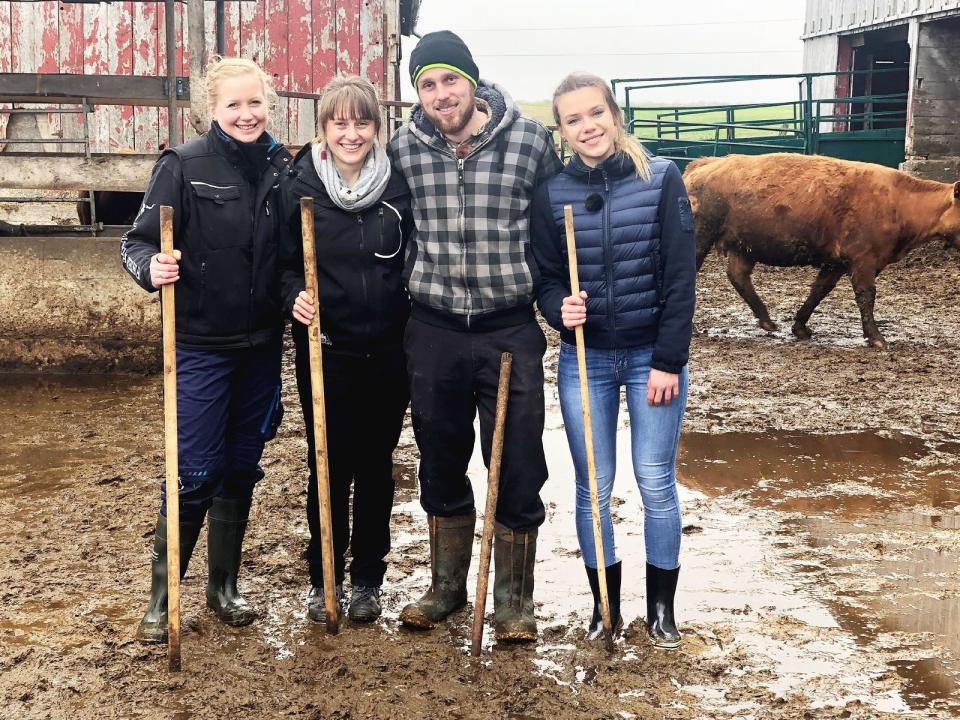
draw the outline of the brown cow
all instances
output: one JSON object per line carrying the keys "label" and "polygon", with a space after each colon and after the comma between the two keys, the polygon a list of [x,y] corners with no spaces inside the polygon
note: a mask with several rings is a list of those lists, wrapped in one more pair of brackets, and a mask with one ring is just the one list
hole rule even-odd
{"label": "brown cow", "polygon": [[814,310],[845,273],[850,275],[867,342],[874,347],[886,347],[874,320],[875,278],[887,264],[897,261],[914,248],[933,239],[944,239],[960,249],[960,185],[922,180],[883,166],[824,157],[781,153],[756,156],[731,155],[719,158],[703,158],[690,164],[684,174],[694,212],[698,270],[713,245],[728,256],[727,277],[752,310],[764,331],[776,330],[763,302],[756,294],[750,276],[755,263],[779,266],[813,266],[821,268],[807,299],[794,318],[793,333],[802,340],[812,336],[806,324]]}

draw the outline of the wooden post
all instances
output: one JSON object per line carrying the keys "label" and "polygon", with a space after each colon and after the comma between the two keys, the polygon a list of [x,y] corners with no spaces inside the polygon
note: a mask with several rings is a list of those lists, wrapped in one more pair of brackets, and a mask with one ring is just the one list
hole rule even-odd
{"label": "wooden post", "polygon": [[[593,449],[592,426],[589,400],[583,325],[574,328],[576,344],[587,463],[596,557],[602,621],[607,649],[612,653],[614,646],[605,569],[605,562],[602,538],[597,487],[595,459]],[[578,297],[580,293],[572,205],[564,205],[564,213],[571,291],[571,295]]]}
{"label": "wooden post", "polygon": [[501,462],[512,365],[512,353],[504,352],[501,357],[494,430],[488,476],[484,519],[475,602],[471,654],[475,657],[479,656],[482,640],[490,561],[497,503]]}
{"label": "wooden post", "polygon": [[308,330],[308,336],[315,448],[315,460],[317,476],[326,623],[327,633],[337,634],[339,627],[339,609],[336,596],[330,500],[324,390],[322,368],[322,348],[320,338],[320,309],[316,267],[312,198],[304,197],[300,199],[305,283],[306,291],[314,300],[314,315]]}
{"label": "wooden post", "polygon": [[177,102],[177,53],[175,6],[175,0],[165,0],[164,4],[165,30],[165,48],[166,52],[168,128],[168,147],[173,147],[180,144],[179,119],[179,114]]}
{"label": "wooden post", "polygon": [[[162,333],[163,341],[163,365],[166,509],[168,596],[168,667],[171,672],[181,671],[180,571],[179,493],[176,358],[174,283],[161,286]],[[160,209],[161,235],[161,253],[173,256],[174,249],[173,224],[174,209],[163,204]]]}
{"label": "wooden post", "polygon": [[205,65],[205,43],[204,0],[187,0],[189,56],[189,76],[191,92],[190,97],[190,110],[189,117],[191,125],[199,136],[207,132],[208,124],[205,104],[199,90]]}

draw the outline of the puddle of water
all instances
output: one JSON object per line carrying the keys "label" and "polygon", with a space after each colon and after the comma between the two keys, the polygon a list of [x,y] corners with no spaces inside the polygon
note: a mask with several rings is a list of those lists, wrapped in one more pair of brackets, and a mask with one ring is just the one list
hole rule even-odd
{"label": "puddle of water", "polygon": [[[677,464],[679,481],[710,496],[738,492],[755,504],[789,512],[818,513],[827,512],[847,517],[861,517],[868,514],[914,504],[935,508],[952,508],[960,504],[960,465],[936,461],[923,439],[897,433],[888,437],[863,432],[832,435],[814,435],[799,433],[684,433]],[[925,515],[920,524],[931,526],[930,515]]]}
{"label": "puddle of water", "polygon": [[[130,404],[132,398],[142,399],[145,394],[156,394],[159,387],[155,379],[108,376],[68,376],[0,375],[0,392],[5,400],[0,405],[0,498],[49,498],[73,480],[71,470],[82,465],[102,461],[105,447],[130,451],[143,451],[142,436],[129,430],[119,433],[111,431],[110,424],[115,418],[112,411],[119,404]],[[161,437],[156,447],[163,447]]]}
{"label": "puddle of water", "polygon": [[[890,667],[906,681],[905,699],[912,709],[925,708],[945,699],[957,702],[960,677],[960,598],[955,591],[958,568],[954,554],[897,538],[901,534],[960,528],[960,464],[943,444],[932,448],[920,438],[899,434],[886,437],[865,433],[815,436],[799,433],[687,433],[683,438],[678,466],[681,481],[711,496],[730,495],[757,507],[773,508],[798,515],[782,523],[785,531],[806,541],[814,553],[797,556],[792,571],[810,576],[839,623],[862,643],[872,644],[881,632],[921,634],[928,639],[920,652],[937,654],[947,649],[954,658],[890,662]],[[846,574],[855,589],[842,597],[829,597],[836,574]],[[797,550],[795,542],[773,543],[786,551]]]}

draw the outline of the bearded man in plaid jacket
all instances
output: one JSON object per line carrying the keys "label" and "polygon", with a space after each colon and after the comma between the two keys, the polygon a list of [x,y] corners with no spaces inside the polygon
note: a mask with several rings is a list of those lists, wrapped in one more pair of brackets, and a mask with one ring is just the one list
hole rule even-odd
{"label": "bearded man in plaid jacket", "polygon": [[403,175],[410,189],[416,229],[407,250],[405,278],[413,306],[404,341],[411,386],[411,412],[420,455],[421,503],[429,517],[432,584],[424,596],[404,608],[400,617],[404,625],[428,629],[467,603],[466,580],[471,558],[476,515],[473,492],[466,471],[475,444],[474,419],[479,411],[482,458],[489,465],[501,353],[512,352],[513,360],[495,526],[495,623],[497,640],[532,641],[538,637],[533,609],[533,576],[537,531],[546,516],[539,492],[548,475],[541,438],[544,424],[543,356],[547,342],[532,310],[538,277],[530,246],[529,207],[536,186],[562,168],[548,130],[524,116],[503,87],[480,80],[477,67],[464,41],[448,30],[424,35],[410,56],[410,73],[420,101],[392,139],[388,149],[395,170]]}

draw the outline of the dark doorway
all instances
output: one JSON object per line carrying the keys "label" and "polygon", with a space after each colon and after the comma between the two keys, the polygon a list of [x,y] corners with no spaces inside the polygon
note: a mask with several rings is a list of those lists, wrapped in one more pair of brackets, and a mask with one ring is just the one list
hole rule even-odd
{"label": "dark doorway", "polygon": [[891,128],[905,128],[909,77],[910,48],[907,41],[907,26],[903,25],[862,34],[852,38],[853,54],[852,70],[868,72],[854,76],[850,96],[861,100],[851,103],[850,130],[867,130]]}

